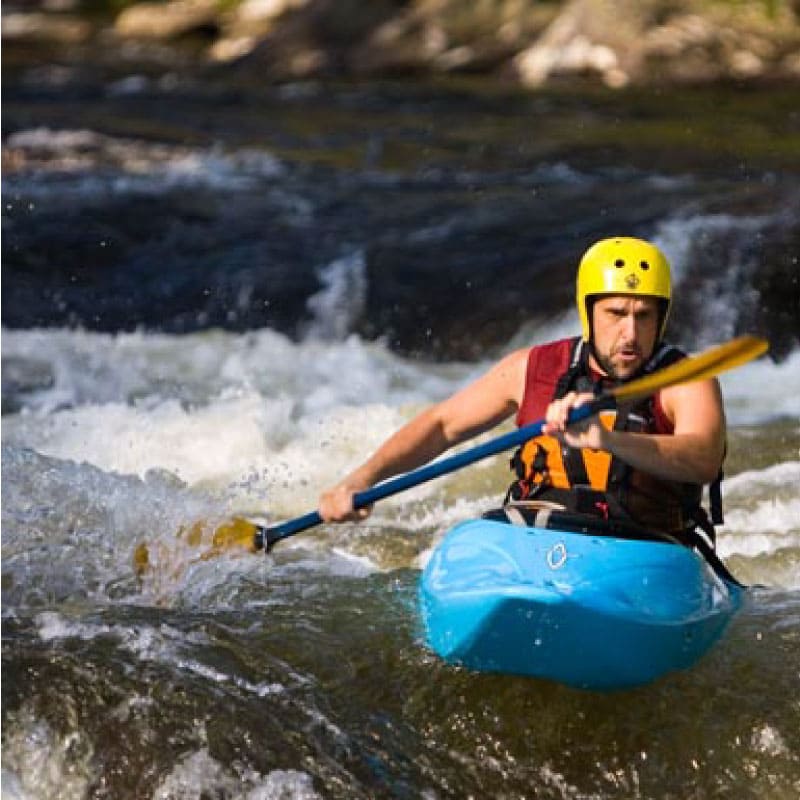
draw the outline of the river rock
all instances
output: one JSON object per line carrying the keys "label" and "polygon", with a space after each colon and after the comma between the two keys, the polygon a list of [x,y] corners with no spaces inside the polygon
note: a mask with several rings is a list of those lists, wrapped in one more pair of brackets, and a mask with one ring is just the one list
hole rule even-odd
{"label": "river rock", "polygon": [[115,32],[122,37],[169,40],[198,29],[219,27],[219,7],[216,0],[174,0],[168,3],[145,2],[134,5],[124,10],[117,18],[115,24]]}
{"label": "river rock", "polygon": [[669,4],[655,0],[620,0],[570,0],[543,34],[513,58],[514,68],[521,82],[532,87],[541,86],[554,78],[583,76],[598,77],[609,86],[620,87],[630,83],[700,83],[727,79],[750,80],[786,74],[785,66],[793,63],[789,54],[797,52],[800,38],[795,11],[784,5],[772,15],[757,12],[747,2],[740,5],[701,3],[690,0]]}
{"label": "river rock", "polygon": [[632,74],[638,70],[642,57],[641,48],[633,44],[639,40],[652,12],[652,3],[629,0],[614,2],[603,0],[571,0],[538,40],[515,57],[514,66],[521,81],[528,86],[540,86],[553,77],[591,75],[600,76],[607,84],[617,87],[627,84]]}
{"label": "river rock", "polygon": [[[707,83],[720,80],[748,81],[800,80],[800,2],[768,3],[758,0],[572,0],[545,3],[535,0],[369,0],[146,0],[121,11],[114,24],[114,48],[121,38],[166,42],[200,29],[210,40],[205,54],[210,62],[237,63],[243,71],[274,82],[319,77],[410,75],[462,72],[499,75],[535,88],[561,79],[599,81],[616,88],[632,84]],[[75,0],[31,0],[17,7],[3,8],[3,39],[58,41],[67,48],[86,40],[102,22],[100,17],[79,16]],[[152,56],[162,60],[163,48]]]}
{"label": "river rock", "polygon": [[49,41],[69,45],[79,44],[87,40],[90,36],[93,29],[91,23],[75,15],[37,12],[18,12],[4,13],[2,19],[2,36],[3,40],[38,41]]}
{"label": "river rock", "polygon": [[227,62],[234,61],[249,54],[265,36],[269,35],[281,18],[308,5],[311,0],[246,0],[222,16],[222,29],[220,37],[209,48],[208,54],[212,61]]}

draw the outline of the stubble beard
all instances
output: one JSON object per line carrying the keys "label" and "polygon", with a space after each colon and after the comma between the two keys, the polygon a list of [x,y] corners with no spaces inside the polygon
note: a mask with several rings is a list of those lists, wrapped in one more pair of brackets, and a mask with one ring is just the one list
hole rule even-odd
{"label": "stubble beard", "polygon": [[613,354],[606,355],[598,353],[595,347],[595,357],[602,369],[612,381],[623,381],[628,380],[638,373],[644,362],[640,352],[639,359],[630,367],[626,367],[619,369],[612,360]]}

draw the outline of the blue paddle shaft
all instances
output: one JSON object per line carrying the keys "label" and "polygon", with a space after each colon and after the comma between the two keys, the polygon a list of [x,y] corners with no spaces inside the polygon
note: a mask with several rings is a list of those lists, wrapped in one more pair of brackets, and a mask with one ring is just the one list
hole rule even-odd
{"label": "blue paddle shaft", "polygon": [[[517,446],[541,434],[546,421],[540,420],[449,457],[435,461],[423,467],[390,479],[366,490],[355,494],[353,498],[353,508],[358,509],[421,484]],[[318,512],[314,511],[272,527],[259,529],[257,546],[265,546],[267,551],[277,542],[292,535],[316,526],[324,522]],[[570,411],[567,424],[574,424],[590,417],[603,410],[615,407],[615,399],[610,396],[605,396]]]}

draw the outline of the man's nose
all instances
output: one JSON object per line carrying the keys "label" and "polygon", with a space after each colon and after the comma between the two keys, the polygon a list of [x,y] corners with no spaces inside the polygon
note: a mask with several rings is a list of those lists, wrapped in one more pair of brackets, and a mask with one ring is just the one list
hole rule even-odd
{"label": "man's nose", "polygon": [[632,340],[636,339],[637,333],[637,328],[635,316],[631,314],[623,317],[622,322],[622,332],[627,340]]}

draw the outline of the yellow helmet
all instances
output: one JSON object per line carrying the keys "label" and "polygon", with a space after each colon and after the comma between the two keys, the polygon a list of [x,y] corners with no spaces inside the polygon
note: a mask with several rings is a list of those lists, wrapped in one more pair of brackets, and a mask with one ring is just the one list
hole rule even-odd
{"label": "yellow helmet", "polygon": [[646,241],[629,237],[616,237],[599,241],[590,247],[583,256],[578,269],[576,299],[581,322],[584,342],[591,339],[591,326],[589,301],[599,295],[623,295],[652,296],[664,300],[658,336],[662,339],[665,329],[671,301],[671,288],[670,265],[663,253],[654,245]]}

